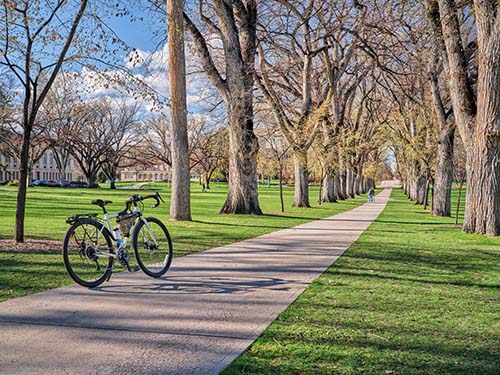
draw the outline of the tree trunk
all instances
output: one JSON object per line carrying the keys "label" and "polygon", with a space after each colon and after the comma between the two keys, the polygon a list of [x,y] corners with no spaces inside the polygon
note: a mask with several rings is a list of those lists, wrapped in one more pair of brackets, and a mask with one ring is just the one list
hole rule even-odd
{"label": "tree trunk", "polygon": [[335,199],[336,201],[345,199],[345,198],[341,196],[341,178],[338,172],[334,174],[334,193]]}
{"label": "tree trunk", "polygon": [[237,102],[236,97],[228,107],[230,147],[229,152],[229,184],[226,202],[221,210],[221,213],[232,214],[254,214],[258,215],[263,214],[259,206],[258,197],[257,162],[256,157],[259,149],[258,142],[253,130],[253,102],[251,87],[246,94],[242,98],[241,103]]}
{"label": "tree trunk", "polygon": [[355,193],[354,189],[355,183],[355,174],[352,170],[348,170],[347,173],[347,193],[348,197],[353,198],[355,198]]}
{"label": "tree trunk", "polygon": [[191,220],[190,203],[190,183],[189,152],[187,128],[186,83],[183,14],[183,2],[180,0],[170,0],[167,4],[167,11],[168,27],[169,77],[171,100],[171,134],[172,140],[171,144],[172,162],[172,185],[170,211],[170,220]]}
{"label": "tree trunk", "polygon": [[424,210],[427,210],[427,208],[429,204],[429,193],[431,181],[431,178],[427,178],[425,187],[424,198]]}
{"label": "tree trunk", "polygon": [[354,187],[354,191],[355,195],[361,195],[362,193],[362,189],[361,185],[362,177],[360,174],[356,173],[355,176]]}
{"label": "tree trunk", "polygon": [[453,177],[453,158],[454,136],[455,129],[453,125],[449,127],[441,128],[440,133],[436,161],[435,181],[433,185],[433,203],[432,216],[451,216],[451,196]]}
{"label": "tree trunk", "polygon": [[331,168],[327,167],[325,169],[325,175],[323,179],[322,190],[321,201],[324,202],[336,202],[335,189],[335,174],[334,172]]}
{"label": "tree trunk", "polygon": [[500,146],[498,141],[491,139],[488,145],[483,136],[474,147],[474,152],[469,152],[467,156],[467,187],[465,212],[463,230],[467,233],[475,233],[486,234],[495,236],[500,235],[500,170],[498,162],[500,159]]}
{"label": "tree trunk", "polygon": [[116,189],[115,178],[113,177],[111,178],[110,179],[110,189],[114,190]]}
{"label": "tree trunk", "polygon": [[341,198],[342,199],[346,199],[348,198],[347,191],[347,171],[344,169],[343,168],[340,176],[339,185],[340,189],[339,191],[339,195]]}
{"label": "tree trunk", "polygon": [[31,134],[31,126],[25,126],[22,141],[19,170],[20,175],[18,192],[17,197],[15,236],[15,240],[18,244],[24,242],[24,232],[25,210],[29,165],[29,149]]}
{"label": "tree trunk", "polygon": [[294,154],[295,189],[294,202],[293,207],[310,207],[309,200],[308,168],[307,157],[307,151],[299,151]]}
{"label": "tree trunk", "polygon": [[415,201],[417,205],[418,204],[423,205],[425,202],[426,182],[426,178],[423,176],[421,176],[417,179],[416,184],[416,197]]}
{"label": "tree trunk", "polygon": [[462,43],[460,23],[456,3],[452,0],[439,0],[440,20],[449,64],[448,79],[455,120],[466,149],[467,159],[467,192],[463,231],[467,233],[476,233],[492,235],[500,235],[500,166],[498,162],[500,155],[500,35],[500,12],[498,12],[498,3],[492,0],[474,1],[475,25],[477,29],[477,50],[475,56],[478,66],[477,87],[475,91],[469,76],[468,60]]}
{"label": "tree trunk", "polygon": [[280,166],[279,171],[279,190],[280,200],[281,212],[284,212],[284,208],[283,189],[283,168],[284,167]]}

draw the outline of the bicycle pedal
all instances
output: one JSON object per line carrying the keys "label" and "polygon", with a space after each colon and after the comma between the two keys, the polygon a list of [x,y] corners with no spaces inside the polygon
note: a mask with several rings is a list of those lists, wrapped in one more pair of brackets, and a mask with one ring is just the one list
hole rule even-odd
{"label": "bicycle pedal", "polygon": [[140,267],[138,266],[136,266],[131,269],[128,270],[131,272],[136,272],[140,270]]}

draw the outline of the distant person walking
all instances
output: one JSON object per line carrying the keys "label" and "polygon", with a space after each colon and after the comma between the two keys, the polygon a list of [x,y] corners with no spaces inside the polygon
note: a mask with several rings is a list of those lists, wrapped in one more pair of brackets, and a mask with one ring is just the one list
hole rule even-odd
{"label": "distant person walking", "polygon": [[369,190],[368,195],[368,201],[371,202],[375,202],[375,190],[372,186]]}

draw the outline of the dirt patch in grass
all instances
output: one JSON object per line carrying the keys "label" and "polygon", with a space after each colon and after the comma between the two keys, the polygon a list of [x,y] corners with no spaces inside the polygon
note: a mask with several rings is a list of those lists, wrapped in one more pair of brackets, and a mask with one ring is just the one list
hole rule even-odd
{"label": "dirt patch in grass", "polygon": [[47,240],[41,240],[29,239],[22,243],[17,243],[13,240],[2,239],[0,242],[0,251],[7,251],[30,252],[37,252],[41,251],[46,252],[60,252],[63,245],[63,241]]}

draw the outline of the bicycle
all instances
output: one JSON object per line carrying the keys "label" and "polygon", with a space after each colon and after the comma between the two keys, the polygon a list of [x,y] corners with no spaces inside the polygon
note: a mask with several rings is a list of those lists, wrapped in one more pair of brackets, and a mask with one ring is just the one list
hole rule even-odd
{"label": "bicycle", "polygon": [[[173,253],[172,241],[166,226],[158,219],[154,217],[144,217],[141,212],[144,207],[143,200],[155,198],[156,202],[151,208],[157,208],[163,200],[159,193],[147,196],[133,195],[126,203],[125,210],[114,214],[109,214],[105,206],[113,202],[99,199],[93,200],[92,204],[99,206],[103,211],[104,217],[100,220],[97,213],[83,214],[75,214],[69,217],[66,222],[71,225],[64,238],[63,251],[63,258],[66,269],[72,279],[81,286],[92,288],[110,280],[114,266],[116,260],[130,272],[134,272],[140,269],[150,277],[157,278],[165,274],[168,270],[171,264]],[[131,232],[131,243],[138,266],[134,270],[130,266],[130,256],[127,246]],[[111,219],[115,219],[119,227],[112,229]]]}

